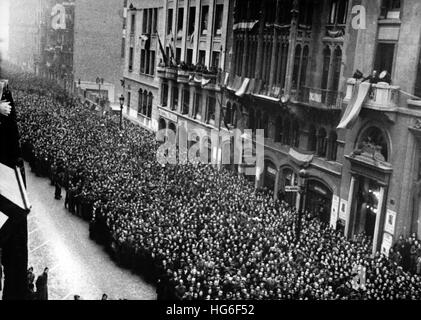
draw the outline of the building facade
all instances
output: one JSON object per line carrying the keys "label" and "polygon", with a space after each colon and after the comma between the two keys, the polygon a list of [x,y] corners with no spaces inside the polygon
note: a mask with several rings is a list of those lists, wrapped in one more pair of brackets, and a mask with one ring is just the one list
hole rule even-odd
{"label": "building facade", "polygon": [[[225,113],[233,116],[226,120],[238,128],[265,129],[265,166],[256,173],[257,185],[273,190],[275,197],[284,199],[294,205],[299,203],[299,195],[289,192],[287,186],[298,184],[300,170],[305,168],[308,174],[304,204],[306,209],[319,216],[322,221],[340,230],[349,238],[364,233],[373,239],[373,250],[381,250],[386,253],[398,236],[421,231],[419,199],[419,163],[418,122],[419,113],[417,109],[420,83],[420,53],[419,22],[420,4],[416,1],[366,1],[362,0],[275,1],[237,1],[233,7],[232,54],[230,64]],[[358,80],[352,79],[356,69],[368,76],[374,70],[391,78],[371,84],[366,93]],[[242,88],[247,88],[243,96],[236,94]]]}
{"label": "building facade", "polygon": [[160,54],[159,41],[163,41],[164,37],[163,31],[164,17],[164,1],[141,1],[124,1],[125,11],[125,22],[123,28],[122,54],[124,58],[123,68],[125,105],[127,114],[130,118],[135,120],[145,127],[152,130],[157,130],[158,126],[157,116],[158,112],[157,106],[159,101],[159,80],[157,70],[158,59]]}

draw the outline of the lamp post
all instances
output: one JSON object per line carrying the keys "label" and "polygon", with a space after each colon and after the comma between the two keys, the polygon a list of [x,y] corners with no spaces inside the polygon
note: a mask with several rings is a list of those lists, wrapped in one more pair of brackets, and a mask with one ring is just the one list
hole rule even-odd
{"label": "lamp post", "polygon": [[125,98],[124,98],[123,94],[122,94],[119,99],[120,105],[120,130],[124,129],[123,128],[123,107]]}
{"label": "lamp post", "polygon": [[307,170],[303,169],[301,169],[299,173],[299,190],[300,198],[298,212],[298,219],[296,229],[296,241],[297,243],[300,239],[301,230],[302,224],[302,218],[304,210],[304,202],[307,189],[307,184],[308,174]]}

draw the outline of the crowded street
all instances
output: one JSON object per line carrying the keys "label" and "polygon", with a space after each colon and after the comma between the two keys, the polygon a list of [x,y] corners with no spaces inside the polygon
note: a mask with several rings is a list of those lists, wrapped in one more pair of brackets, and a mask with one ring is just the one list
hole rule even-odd
{"label": "crowded street", "polygon": [[88,223],[70,214],[64,207],[64,200],[58,201],[54,199],[54,187],[49,185],[48,179],[37,177],[27,169],[28,190],[33,208],[28,218],[28,224],[29,240],[28,244],[29,254],[29,266],[33,268],[36,277],[47,267],[49,268],[48,288],[50,300],[73,300],[75,295],[80,295],[81,299],[94,300],[99,300],[105,292],[110,299],[147,300],[156,298],[155,288],[130,271],[119,267],[109,257],[101,246],[89,240]]}

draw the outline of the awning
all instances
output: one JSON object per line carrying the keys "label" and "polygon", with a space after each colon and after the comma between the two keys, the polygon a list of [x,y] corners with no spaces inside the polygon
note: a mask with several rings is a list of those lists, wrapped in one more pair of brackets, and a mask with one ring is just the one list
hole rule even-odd
{"label": "awning", "polygon": [[233,29],[234,30],[249,30],[253,29],[258,22],[258,20],[250,22],[242,22],[234,24]]}
{"label": "awning", "polygon": [[356,91],[353,95],[337,128],[338,129],[344,129],[353,124],[353,123],[358,117],[364,102],[369,93],[371,86],[370,82],[364,82],[360,83],[356,83]]}
{"label": "awning", "polygon": [[243,94],[245,94],[249,84],[250,80],[249,78],[245,78],[240,88],[235,94],[235,95],[241,97],[245,95]]}

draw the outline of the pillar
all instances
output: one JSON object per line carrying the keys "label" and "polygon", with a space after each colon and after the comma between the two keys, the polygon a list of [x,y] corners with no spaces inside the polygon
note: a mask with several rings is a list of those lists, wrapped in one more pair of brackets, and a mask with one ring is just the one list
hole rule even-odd
{"label": "pillar", "polygon": [[350,216],[352,203],[355,186],[356,180],[356,178],[352,174],[351,180],[348,197],[348,201],[346,211],[346,220],[345,229],[344,233],[345,237],[349,237],[350,225],[351,221],[350,220]]}
{"label": "pillar", "polygon": [[295,49],[297,42],[297,35],[298,13],[298,0],[294,0],[293,4],[292,15],[291,25],[289,39],[289,44],[287,60],[286,74],[285,89],[285,94],[290,94],[292,85],[292,80],[294,65]]}
{"label": "pillar", "polygon": [[382,213],[384,205],[383,206],[384,201],[385,187],[381,186],[380,189],[379,197],[378,202],[378,206],[376,214],[376,219],[374,232],[373,241],[373,254],[376,252],[378,247],[379,243],[381,244],[382,236],[382,231],[380,227]]}
{"label": "pillar", "polygon": [[280,175],[280,170],[278,169],[276,174],[274,190],[274,199],[275,201],[278,200],[279,185]]}

